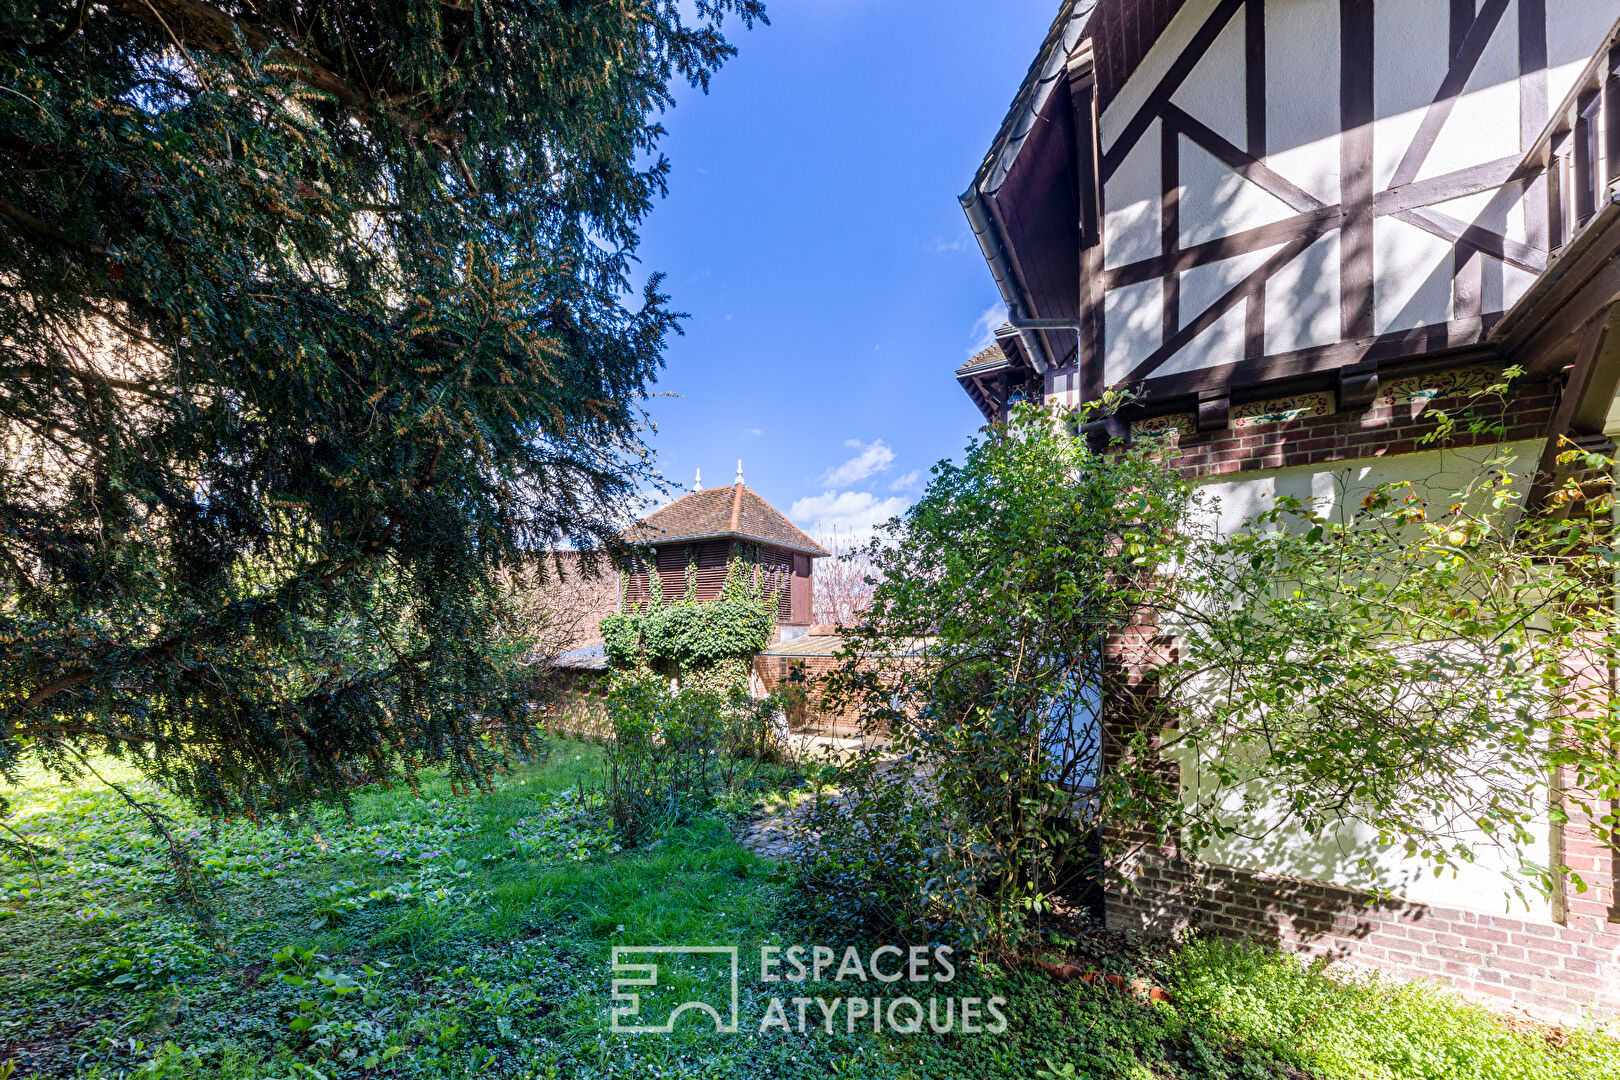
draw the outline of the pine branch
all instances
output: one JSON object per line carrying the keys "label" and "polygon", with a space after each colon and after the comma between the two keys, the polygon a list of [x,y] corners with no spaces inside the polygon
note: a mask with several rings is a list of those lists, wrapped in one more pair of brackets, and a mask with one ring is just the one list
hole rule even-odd
{"label": "pine branch", "polygon": [[24,50],[27,55],[34,56],[48,55],[66,44],[79,33],[83,25],[88,5],[88,0],[78,0],[74,13],[60,30],[45,41],[27,46]]}
{"label": "pine branch", "polygon": [[[366,121],[373,106],[380,106],[383,113],[410,134],[417,135],[447,152],[460,144],[462,138],[450,130],[393,106],[388,99],[393,96],[404,97],[403,88],[393,87],[398,95],[390,95],[386,88],[380,97],[358,90],[326,64],[314,58],[307,48],[292,49],[282,45],[258,26],[237,19],[198,0],[107,0],[109,6],[154,28],[177,36],[177,45],[194,47],[215,54],[241,58],[240,47],[244,43],[251,52],[269,55],[272,60],[287,65],[304,84],[329,95],[353,116]],[[288,39],[297,40],[300,35],[282,28]]]}
{"label": "pine branch", "polygon": [[4,198],[0,196],[0,215],[34,233],[59,245],[84,254],[98,256],[105,255],[105,249],[97,245],[90,245],[82,243],[24,210],[20,209]]}

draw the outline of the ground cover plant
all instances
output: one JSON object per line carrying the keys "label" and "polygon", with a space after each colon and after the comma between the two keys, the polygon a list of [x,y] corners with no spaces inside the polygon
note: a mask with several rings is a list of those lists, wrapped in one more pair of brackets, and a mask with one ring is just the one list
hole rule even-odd
{"label": "ground cover plant", "polygon": [[[1620,1045],[1589,1033],[1514,1028],[1441,995],[1376,985],[1350,986],[1270,954],[1203,946],[1181,951],[1134,946],[1098,933],[1047,943],[1040,954],[1167,986],[1175,1000],[1155,1002],[1082,980],[1062,981],[1027,963],[961,958],[954,994],[1004,997],[1007,1029],[1000,1034],[906,1035],[811,1020],[806,1034],[757,1031],[774,989],[743,965],[740,1032],[716,1035],[711,1024],[681,1023],[673,1035],[614,1035],[608,1021],[611,947],[663,943],[737,944],[744,958],[763,944],[845,943],[835,928],[814,924],[775,864],[756,858],[733,839],[737,811],[767,788],[781,792],[799,781],[791,769],[761,768],[748,789],[650,827],[637,847],[622,845],[602,800],[604,770],[599,747],[558,742],[548,758],[499,777],[490,792],[454,797],[446,780],[358,794],[351,818],[323,809],[290,828],[239,821],[213,828],[155,791],[136,787],[176,816],[172,831],[191,845],[208,910],[200,913],[175,885],[166,844],[113,792],[38,776],[18,795],[14,827],[46,852],[7,851],[0,867],[0,1057],[18,1076],[251,1078],[334,1077],[733,1077],[1012,1078],[1561,1077],[1612,1076],[1620,1065]],[[857,990],[831,983],[815,993],[893,996],[901,991],[863,982]],[[673,972],[677,993],[699,977]],[[848,935],[866,951],[878,940]]]}

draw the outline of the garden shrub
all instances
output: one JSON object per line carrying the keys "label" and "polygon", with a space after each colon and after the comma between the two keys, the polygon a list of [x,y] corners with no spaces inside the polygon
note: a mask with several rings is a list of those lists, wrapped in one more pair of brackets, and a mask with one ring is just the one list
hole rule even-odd
{"label": "garden shrub", "polygon": [[[827,696],[835,709],[857,711],[872,740],[846,778],[847,797],[829,801],[800,873],[847,896],[889,897],[908,934],[953,933],[957,944],[1015,945],[1059,893],[1079,894],[1099,870],[1091,835],[1098,820],[1102,710],[1103,642],[1140,611],[1160,563],[1178,551],[1192,496],[1191,484],[1164,464],[1151,441],[1099,454],[1054,410],[1022,406],[1013,419],[969,445],[963,464],[940,463],[925,494],[903,516],[881,526],[869,556],[882,575],[862,624],[849,632],[848,660],[832,677]],[[920,858],[892,856],[860,839],[903,835]]]}
{"label": "garden shrub", "polygon": [[785,756],[783,737],[786,730],[784,720],[784,700],[777,693],[757,700],[735,686],[724,700],[721,717],[722,758],[729,762],[781,763]]}
{"label": "garden shrub", "polygon": [[605,802],[623,844],[634,847],[660,819],[678,820],[692,802],[708,796],[713,739],[698,721],[701,694],[676,695],[655,676],[620,680],[609,692],[608,705],[612,736],[605,753],[606,774]]}
{"label": "garden shrub", "polygon": [[[1547,820],[1582,819],[1605,844],[1620,836],[1598,793],[1620,790],[1620,721],[1607,674],[1620,664],[1620,615],[1613,604],[1611,496],[1566,485],[1545,510],[1532,505],[1510,447],[1480,447],[1456,492],[1404,482],[1359,488],[1354,477],[1310,500],[1283,495],[1233,529],[1218,525],[1214,497],[1197,489],[1152,438],[1099,447],[1082,434],[1089,415],[1026,405],[969,446],[962,464],[939,463],[925,493],[903,516],[881,526],[869,554],[882,578],[831,687],[874,734],[890,732],[893,745],[867,749],[931,793],[928,880],[975,882],[993,945],[1015,946],[1059,894],[1078,902],[1139,842],[1174,845],[1229,861],[1353,825],[1376,839],[1345,851],[1346,884],[1378,891],[1389,855],[1438,873],[1472,863],[1496,863],[1509,897],[1587,887],[1577,866],[1539,866],[1535,848]],[[880,813],[885,794],[859,791],[836,804],[818,842],[824,868],[863,815]],[[849,866],[892,877],[865,885],[877,892],[929,898],[914,869],[853,851]],[[1571,448],[1562,463],[1608,476],[1615,462]],[[1100,752],[1104,726],[1115,734],[1106,769]],[[919,925],[953,921],[941,907]]]}
{"label": "garden shrub", "polygon": [[634,846],[657,824],[683,821],[696,811],[711,806],[717,794],[735,792],[760,764],[780,761],[781,747],[774,699],[755,701],[739,690],[725,696],[699,688],[671,689],[660,677],[623,678],[609,691],[608,706],[612,735],[605,754],[607,773],[604,800],[624,845]]}
{"label": "garden shrub", "polygon": [[953,846],[945,841],[953,821],[932,799],[908,783],[903,770],[879,768],[864,760],[858,761],[839,778],[844,790],[819,790],[808,807],[796,820],[790,865],[801,887],[800,903],[813,923],[842,932],[864,932],[886,940],[971,942],[983,936],[988,916],[979,890],[980,880],[971,868],[946,856]]}

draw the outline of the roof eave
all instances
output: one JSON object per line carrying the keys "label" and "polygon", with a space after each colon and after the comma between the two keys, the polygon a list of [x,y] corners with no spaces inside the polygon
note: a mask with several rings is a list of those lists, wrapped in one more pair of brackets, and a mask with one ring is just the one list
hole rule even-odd
{"label": "roof eave", "polygon": [[1011,366],[1011,361],[1004,356],[998,359],[987,360],[976,364],[965,365],[957,370],[956,374],[958,378],[968,378],[998,371]]}
{"label": "roof eave", "polygon": [[1065,71],[1068,56],[1082,40],[1091,14],[1098,0],[1065,0],[1045,38],[968,190],[960,199],[966,204],[977,195],[993,193],[1004,179],[1024,140],[1035,125],[1048,97]]}
{"label": "roof eave", "polygon": [[689,543],[709,540],[734,539],[809,555],[813,558],[830,557],[830,553],[814,542],[803,544],[758,536],[743,531],[722,531],[695,534],[652,537],[639,537],[627,535],[620,537],[626,544],[637,547],[656,547],[662,544]]}

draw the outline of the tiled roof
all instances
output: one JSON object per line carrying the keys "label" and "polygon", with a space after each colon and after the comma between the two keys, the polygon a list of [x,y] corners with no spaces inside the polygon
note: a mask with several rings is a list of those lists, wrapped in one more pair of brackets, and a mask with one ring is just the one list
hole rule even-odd
{"label": "tiled roof", "polygon": [[776,657],[814,657],[821,658],[838,656],[843,652],[847,640],[839,634],[830,636],[808,636],[775,643],[762,650],[761,655]]}
{"label": "tiled roof", "polygon": [[732,537],[783,548],[819,557],[830,554],[745,485],[735,484],[727,487],[693,492],[648,516],[622,534],[621,539],[632,544],[647,545],[704,539]]}
{"label": "tiled roof", "polygon": [[1056,17],[1023,80],[969,191],[978,189],[989,195],[999,188],[1022,143],[1036,125],[1047,96],[1063,74],[1069,53],[1088,37],[1093,43],[1099,111],[1107,108],[1180,9],[1186,0],[1062,0]]}
{"label": "tiled roof", "polygon": [[552,666],[584,670],[606,670],[608,666],[603,642],[565,652],[549,661]]}
{"label": "tiled roof", "polygon": [[957,369],[957,375],[963,375],[982,367],[992,370],[1004,366],[1009,362],[1000,342],[996,342],[973,355],[967,362]]}

